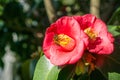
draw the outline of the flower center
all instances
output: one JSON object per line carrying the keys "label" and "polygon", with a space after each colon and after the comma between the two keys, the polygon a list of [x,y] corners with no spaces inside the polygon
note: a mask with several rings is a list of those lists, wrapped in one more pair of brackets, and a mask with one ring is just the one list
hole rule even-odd
{"label": "flower center", "polygon": [[64,34],[58,34],[60,35],[55,35],[54,38],[55,45],[56,44],[67,50],[72,50],[74,48],[75,44],[74,38],[73,40],[71,37],[70,37]]}
{"label": "flower center", "polygon": [[90,39],[95,40],[97,36],[97,35],[91,28],[87,28],[83,31],[89,36]]}

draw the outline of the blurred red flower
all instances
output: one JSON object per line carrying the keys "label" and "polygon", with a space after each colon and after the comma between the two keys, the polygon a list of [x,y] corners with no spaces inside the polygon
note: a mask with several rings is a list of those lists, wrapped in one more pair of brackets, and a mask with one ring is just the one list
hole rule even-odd
{"label": "blurred red flower", "polygon": [[81,58],[83,53],[84,53],[85,47],[86,45],[87,47],[88,36],[84,33],[79,24],[73,17],[69,17],[65,16],[66,17],[63,17],[59,19],[54,23],[48,27],[46,31],[44,40],[43,44],[43,48],[44,54],[45,54],[47,58],[49,58],[51,62],[55,65],[59,65],[72,64],[76,62]]}
{"label": "blurred red flower", "polygon": [[89,43],[87,47],[88,50],[93,53],[100,54],[109,54],[113,52],[114,48],[113,44],[114,40],[113,36],[112,35],[112,34],[107,31],[107,28],[104,22],[98,18],[97,19],[94,15],[88,14],[87,14],[83,16],[74,16],[74,17],[78,22],[79,23],[82,30],[88,35],[89,39]]}

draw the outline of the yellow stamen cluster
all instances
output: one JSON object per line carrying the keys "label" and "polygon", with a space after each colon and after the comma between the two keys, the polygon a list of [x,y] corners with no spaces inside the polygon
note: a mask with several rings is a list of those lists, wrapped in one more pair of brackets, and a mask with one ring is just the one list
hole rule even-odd
{"label": "yellow stamen cluster", "polygon": [[58,45],[63,46],[63,47],[70,43],[71,38],[68,36],[64,34],[58,34],[60,35],[55,35],[54,40],[54,42]]}
{"label": "yellow stamen cluster", "polygon": [[91,28],[87,28],[83,31],[89,36],[89,38],[93,40],[96,39],[97,35]]}

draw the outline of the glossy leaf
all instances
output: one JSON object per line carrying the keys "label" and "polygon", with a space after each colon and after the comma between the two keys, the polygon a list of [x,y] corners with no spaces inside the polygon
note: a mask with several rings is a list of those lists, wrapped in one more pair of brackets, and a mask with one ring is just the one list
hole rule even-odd
{"label": "glossy leaf", "polygon": [[107,80],[107,78],[97,69],[96,69],[93,71],[92,72],[90,75],[90,80]]}
{"label": "glossy leaf", "polygon": [[56,66],[55,66],[52,64],[50,62],[45,56],[42,56],[37,63],[36,68],[34,74],[33,80],[57,80],[60,69]]}
{"label": "glossy leaf", "polygon": [[114,24],[116,22],[114,21],[119,21],[119,19],[120,15],[119,17],[120,11],[120,7],[118,7],[111,17],[108,22],[108,24]]}
{"label": "glossy leaf", "polygon": [[73,76],[75,73],[75,65],[68,65],[64,67],[60,72],[58,78],[58,80],[70,80]]}
{"label": "glossy leaf", "polygon": [[112,33],[114,37],[115,36],[116,36],[120,35],[120,31],[117,29],[120,29],[119,26],[120,28],[120,26],[108,25],[108,31]]}
{"label": "glossy leaf", "polygon": [[120,74],[113,72],[114,73],[109,73],[109,80],[120,80]]}

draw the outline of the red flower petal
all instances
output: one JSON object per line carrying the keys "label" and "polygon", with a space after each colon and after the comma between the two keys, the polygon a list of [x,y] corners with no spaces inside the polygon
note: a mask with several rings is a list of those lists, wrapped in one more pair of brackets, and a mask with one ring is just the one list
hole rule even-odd
{"label": "red flower petal", "polygon": [[[84,37],[82,36],[86,34],[82,32],[84,31],[81,31],[81,30],[77,21],[72,17],[63,17],[59,19],[48,28],[46,32],[45,37],[43,44],[43,50],[45,54],[49,59],[50,57],[50,60],[53,64],[58,65],[72,64],[79,60],[81,57],[83,53],[84,49],[84,43],[81,37]],[[66,49],[70,48],[67,46],[68,48],[61,47],[61,46],[56,44],[54,41],[54,37],[55,35],[59,35],[60,34],[64,34],[72,38],[75,42],[75,44],[74,42],[75,46],[74,48],[67,51],[63,50]]]}
{"label": "red flower petal", "polygon": [[112,53],[114,48],[113,43],[114,38],[112,36],[107,30],[107,28],[104,22],[103,22],[99,19],[95,19],[94,23],[92,24],[93,26],[92,27],[96,34],[97,34],[97,38],[100,38],[96,40],[95,43],[89,45],[94,46],[96,47],[94,49],[90,47],[89,46],[89,51],[92,52],[99,54],[108,54]]}
{"label": "red flower petal", "polygon": [[[91,52],[98,54],[108,54],[112,53],[112,52],[114,48],[113,43],[114,39],[111,34],[107,31],[107,28],[104,22],[101,20],[90,14],[85,14],[87,15],[81,16],[83,17],[77,16],[75,18],[78,22],[80,25],[81,29],[83,29],[88,36],[89,37],[90,37],[89,41],[88,50]],[[87,32],[86,30],[87,28]],[[94,39],[91,39],[92,38]]]}
{"label": "red flower petal", "polygon": [[80,35],[82,40],[84,41],[85,49],[87,47],[89,43],[88,38],[88,36],[84,33],[83,29],[84,30],[82,26],[84,25],[80,22],[82,22],[82,17],[80,16],[73,16],[75,20],[76,19],[78,21],[79,25],[82,30],[81,30],[80,34],[84,34],[85,35]]}

